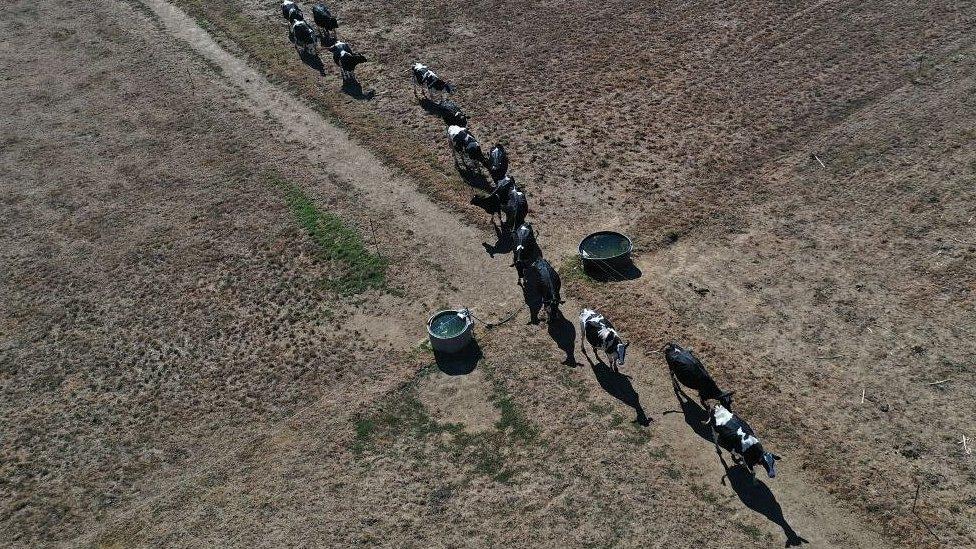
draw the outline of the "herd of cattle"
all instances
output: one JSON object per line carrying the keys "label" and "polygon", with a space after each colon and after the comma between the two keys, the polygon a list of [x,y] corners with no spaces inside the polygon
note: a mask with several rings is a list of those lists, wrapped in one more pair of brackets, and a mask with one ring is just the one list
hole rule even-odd
{"label": "herd of cattle", "polygon": [[[539,322],[538,311],[544,309],[548,319],[561,317],[560,279],[558,273],[544,257],[531,224],[527,222],[528,204],[514,177],[508,173],[509,161],[505,148],[496,143],[486,156],[479,142],[468,128],[467,115],[448,97],[456,88],[419,61],[409,67],[416,97],[431,101],[443,118],[456,167],[461,171],[487,171],[492,181],[487,196],[476,196],[471,202],[489,212],[499,239],[509,239],[519,285],[529,281],[541,298],[541,307],[530,307],[531,322]],[[750,426],[731,410],[733,392],[721,390],[698,358],[691,351],[670,342],[663,350],[675,391],[680,394],[682,385],[698,392],[700,403],[709,410],[709,423],[717,452],[722,447],[731,453],[735,461],[744,463],[750,471],[760,464],[771,478],[776,474],[775,462],[781,457],[765,450]],[[301,55],[317,55],[318,43],[330,51],[344,81],[355,80],[354,69],[368,59],[355,51],[348,44],[337,39],[339,21],[323,3],[316,4],[312,9],[314,28],[306,21],[301,7],[293,0],[282,0],[281,12],[289,27],[289,38]],[[608,319],[592,309],[584,308],[580,314],[581,348],[585,354],[585,343],[589,342],[595,354],[602,349],[614,371],[623,366],[628,345]],[[711,407],[707,401],[717,401]]]}

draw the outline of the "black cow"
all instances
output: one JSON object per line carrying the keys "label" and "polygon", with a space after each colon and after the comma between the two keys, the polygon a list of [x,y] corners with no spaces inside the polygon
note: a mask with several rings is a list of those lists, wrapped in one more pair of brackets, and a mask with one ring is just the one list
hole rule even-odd
{"label": "black cow", "polygon": [[320,31],[319,33],[323,47],[328,47],[334,44],[337,40],[337,30],[339,23],[325,4],[319,3],[312,8],[313,20]]}
{"label": "black cow", "polygon": [[673,342],[667,344],[664,349],[665,358],[669,368],[675,391],[680,392],[679,383],[698,392],[699,398],[702,406],[707,408],[706,400],[718,400],[724,407],[731,409],[731,397],[734,392],[730,391],[722,391],[701,362],[692,352]]}
{"label": "black cow", "polygon": [[462,165],[466,168],[470,169],[470,162],[474,162],[479,169],[485,163],[485,158],[479,143],[466,127],[456,125],[452,125],[448,127],[447,131],[452,148],[452,152],[456,165]]}
{"label": "black cow", "polygon": [[513,232],[513,262],[511,266],[515,267],[518,275],[518,283],[521,287],[524,279],[524,273],[525,267],[531,264],[537,259],[542,257],[542,252],[538,245],[532,225],[527,222],[521,224]]}
{"label": "black cow", "polygon": [[417,62],[412,65],[410,70],[413,76],[414,90],[415,97],[417,94],[417,89],[421,89],[421,94],[425,96],[429,91],[432,96],[434,92],[440,93],[442,100],[444,95],[454,93],[454,88],[452,84],[440,78],[437,74],[424,64]]}
{"label": "black cow", "polygon": [[303,20],[297,18],[291,25],[290,37],[296,48],[300,53],[304,52],[310,55],[317,55],[315,30]]}
{"label": "black cow", "polygon": [[355,53],[347,43],[343,42],[336,42],[328,48],[333,55],[333,61],[340,69],[342,76],[344,82],[350,81],[355,82],[356,78],[354,72],[358,65],[369,60],[363,55]]}
{"label": "black cow", "polygon": [[509,164],[508,157],[506,151],[502,145],[496,144],[489,152],[487,160],[487,168],[491,176],[493,181],[497,182],[506,176]]}
{"label": "black cow", "polygon": [[[542,304],[546,311],[548,319],[557,318],[560,314],[559,307],[563,302],[560,297],[561,285],[561,281],[557,272],[548,261],[540,256],[532,265],[531,271],[535,277],[542,300]],[[530,321],[537,322],[537,318],[533,317]],[[531,313],[535,314],[534,309]]]}
{"label": "black cow", "polygon": [[624,366],[626,350],[629,345],[622,340],[610,321],[592,309],[584,308],[580,315],[581,339],[581,351],[585,352],[585,342],[589,341],[596,355],[599,348],[604,351],[610,361],[610,366],[614,371],[618,371],[618,366]]}
{"label": "black cow", "polygon": [[528,208],[527,200],[525,196],[521,191],[515,189],[509,193],[507,202],[501,205],[501,212],[505,214],[505,218],[502,222],[502,228],[507,227],[513,231],[524,223],[527,216]]}
{"label": "black cow", "polygon": [[494,216],[501,213],[503,205],[507,203],[512,192],[518,190],[515,178],[511,176],[507,176],[496,182],[491,193],[484,197],[476,196],[472,198],[472,204],[479,206]]}
{"label": "black cow", "polygon": [[755,465],[762,465],[770,479],[776,476],[776,462],[781,459],[778,455],[765,451],[754,431],[745,421],[720,404],[715,404],[710,411],[709,422],[712,426],[713,436],[717,452],[721,455],[721,447],[731,453],[734,461],[741,461],[745,463],[751,474]]}

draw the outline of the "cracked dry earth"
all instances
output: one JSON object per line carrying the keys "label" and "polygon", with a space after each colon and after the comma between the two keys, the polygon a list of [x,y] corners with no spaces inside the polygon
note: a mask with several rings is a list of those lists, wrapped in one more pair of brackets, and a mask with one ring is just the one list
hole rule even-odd
{"label": "cracked dry earth", "polygon": [[[421,193],[424,185],[379,159],[304,101],[248,64],[170,3],[95,0],[77,14],[44,0],[3,6],[2,59],[5,77],[2,161],[2,386],[2,536],[18,546],[586,546],[778,546],[804,538],[813,547],[882,547],[900,540],[881,537],[882,523],[827,490],[817,469],[802,467],[804,446],[790,446],[780,477],[753,485],[735,470],[728,475],[697,429],[697,407],[676,402],[651,336],[641,341],[622,376],[574,351],[571,321],[528,327],[525,311],[501,327],[478,330],[480,361],[437,365],[422,345],[424,318],[437,308],[462,304],[496,319],[520,308],[522,297],[506,257],[489,258],[479,245],[491,232]],[[321,259],[289,209],[278,180],[284,179],[361,232],[371,248],[390,258],[389,290],[339,297],[320,285],[341,266]],[[565,310],[571,320],[581,298],[627,311],[625,300],[647,291],[646,278],[681,279],[642,257],[643,279],[621,284],[615,299],[585,281],[571,280]],[[676,269],[709,254],[688,241],[666,251]],[[567,256],[574,245],[572,232],[543,231],[544,244]],[[41,21],[54,40],[32,40]],[[633,422],[638,408],[653,420],[648,427]],[[669,319],[681,323],[683,301]]]}

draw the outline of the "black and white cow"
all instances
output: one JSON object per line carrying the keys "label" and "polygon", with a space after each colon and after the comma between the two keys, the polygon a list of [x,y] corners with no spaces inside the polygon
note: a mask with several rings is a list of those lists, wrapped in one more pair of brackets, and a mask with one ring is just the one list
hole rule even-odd
{"label": "black and white cow", "polygon": [[282,17],[288,22],[290,27],[296,20],[305,20],[300,6],[291,0],[283,0],[281,7]]}
{"label": "black and white cow", "polygon": [[336,17],[334,16],[326,5],[322,3],[318,3],[312,8],[313,20],[318,28],[322,46],[328,47],[334,44],[337,40],[337,30],[339,23]]}
{"label": "black and white cow", "polygon": [[501,205],[501,211],[505,217],[502,223],[502,227],[508,227],[512,232],[524,223],[528,212],[528,206],[525,194],[515,188],[509,193],[507,202]]}
{"label": "black and white cow", "polygon": [[716,451],[721,455],[721,447],[732,454],[734,460],[744,462],[751,472],[756,465],[761,465],[766,471],[769,478],[774,478],[776,474],[776,466],[775,462],[781,459],[778,455],[765,451],[754,431],[744,420],[720,404],[716,404],[711,408],[709,422],[712,427]]}
{"label": "black and white cow", "polygon": [[523,284],[525,268],[533,263],[537,259],[542,257],[542,252],[538,245],[532,225],[528,222],[524,222],[513,231],[513,262],[511,266],[516,268],[519,286]]}
{"label": "black and white cow", "polygon": [[316,40],[316,36],[315,32],[309,24],[300,19],[296,19],[291,25],[290,36],[296,48],[299,52],[317,56]]}
{"label": "black and white cow", "polygon": [[721,390],[699,359],[690,351],[673,342],[667,344],[664,349],[665,358],[669,368],[675,391],[680,391],[679,383],[698,392],[699,398],[703,408],[707,408],[706,400],[717,400],[726,408],[731,409],[731,398],[734,392]]}
{"label": "black and white cow", "polygon": [[466,127],[455,125],[450,125],[447,130],[454,157],[455,163],[470,169],[471,162],[474,162],[479,169],[484,164],[485,158],[483,152],[479,143]]}
{"label": "black and white cow", "polygon": [[[563,302],[560,295],[561,287],[561,281],[557,272],[548,261],[540,256],[532,265],[532,272],[537,282],[539,291],[542,298],[542,304],[546,311],[548,319],[556,318],[560,314],[559,307]],[[531,318],[533,322],[538,320],[535,318]]]}
{"label": "black and white cow", "polygon": [[438,105],[442,118],[447,126],[456,125],[462,127],[466,127],[468,123],[468,119],[465,112],[453,101],[449,99],[443,99]]}
{"label": "black and white cow", "polygon": [[619,366],[624,366],[626,351],[629,344],[624,342],[609,320],[595,311],[584,307],[580,315],[581,339],[581,349],[585,354],[585,342],[589,341],[596,355],[598,350],[603,350],[610,361],[610,366],[614,371],[618,371]]}
{"label": "black and white cow", "polygon": [[422,95],[426,98],[428,91],[432,97],[435,92],[443,99],[444,95],[453,93],[454,89],[453,85],[439,77],[437,74],[424,64],[417,62],[412,65],[410,70],[413,76],[414,90],[414,95],[417,96],[417,89],[420,89]]}
{"label": "black and white cow", "polygon": [[495,144],[489,152],[487,159],[487,168],[491,176],[493,181],[497,182],[506,176],[509,163],[507,153],[503,146],[499,144]]}
{"label": "black and white cow", "polygon": [[340,68],[341,74],[344,82],[350,81],[355,82],[356,78],[354,72],[357,66],[362,63],[369,61],[365,56],[354,52],[348,44],[344,42],[336,42],[328,48],[333,55],[333,60],[336,66]]}

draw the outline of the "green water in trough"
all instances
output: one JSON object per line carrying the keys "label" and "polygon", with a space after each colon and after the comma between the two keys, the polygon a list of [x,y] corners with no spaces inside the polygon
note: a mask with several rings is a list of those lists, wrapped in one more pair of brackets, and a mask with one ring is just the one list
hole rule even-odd
{"label": "green water in trough", "polygon": [[626,238],[618,234],[608,234],[604,233],[590,236],[582,243],[582,249],[586,253],[585,257],[592,259],[603,259],[614,258],[629,252],[629,244]]}
{"label": "green water in trough", "polygon": [[436,337],[443,338],[451,338],[458,335],[464,331],[467,326],[467,319],[460,317],[455,311],[449,311],[436,316],[430,324],[430,330]]}

